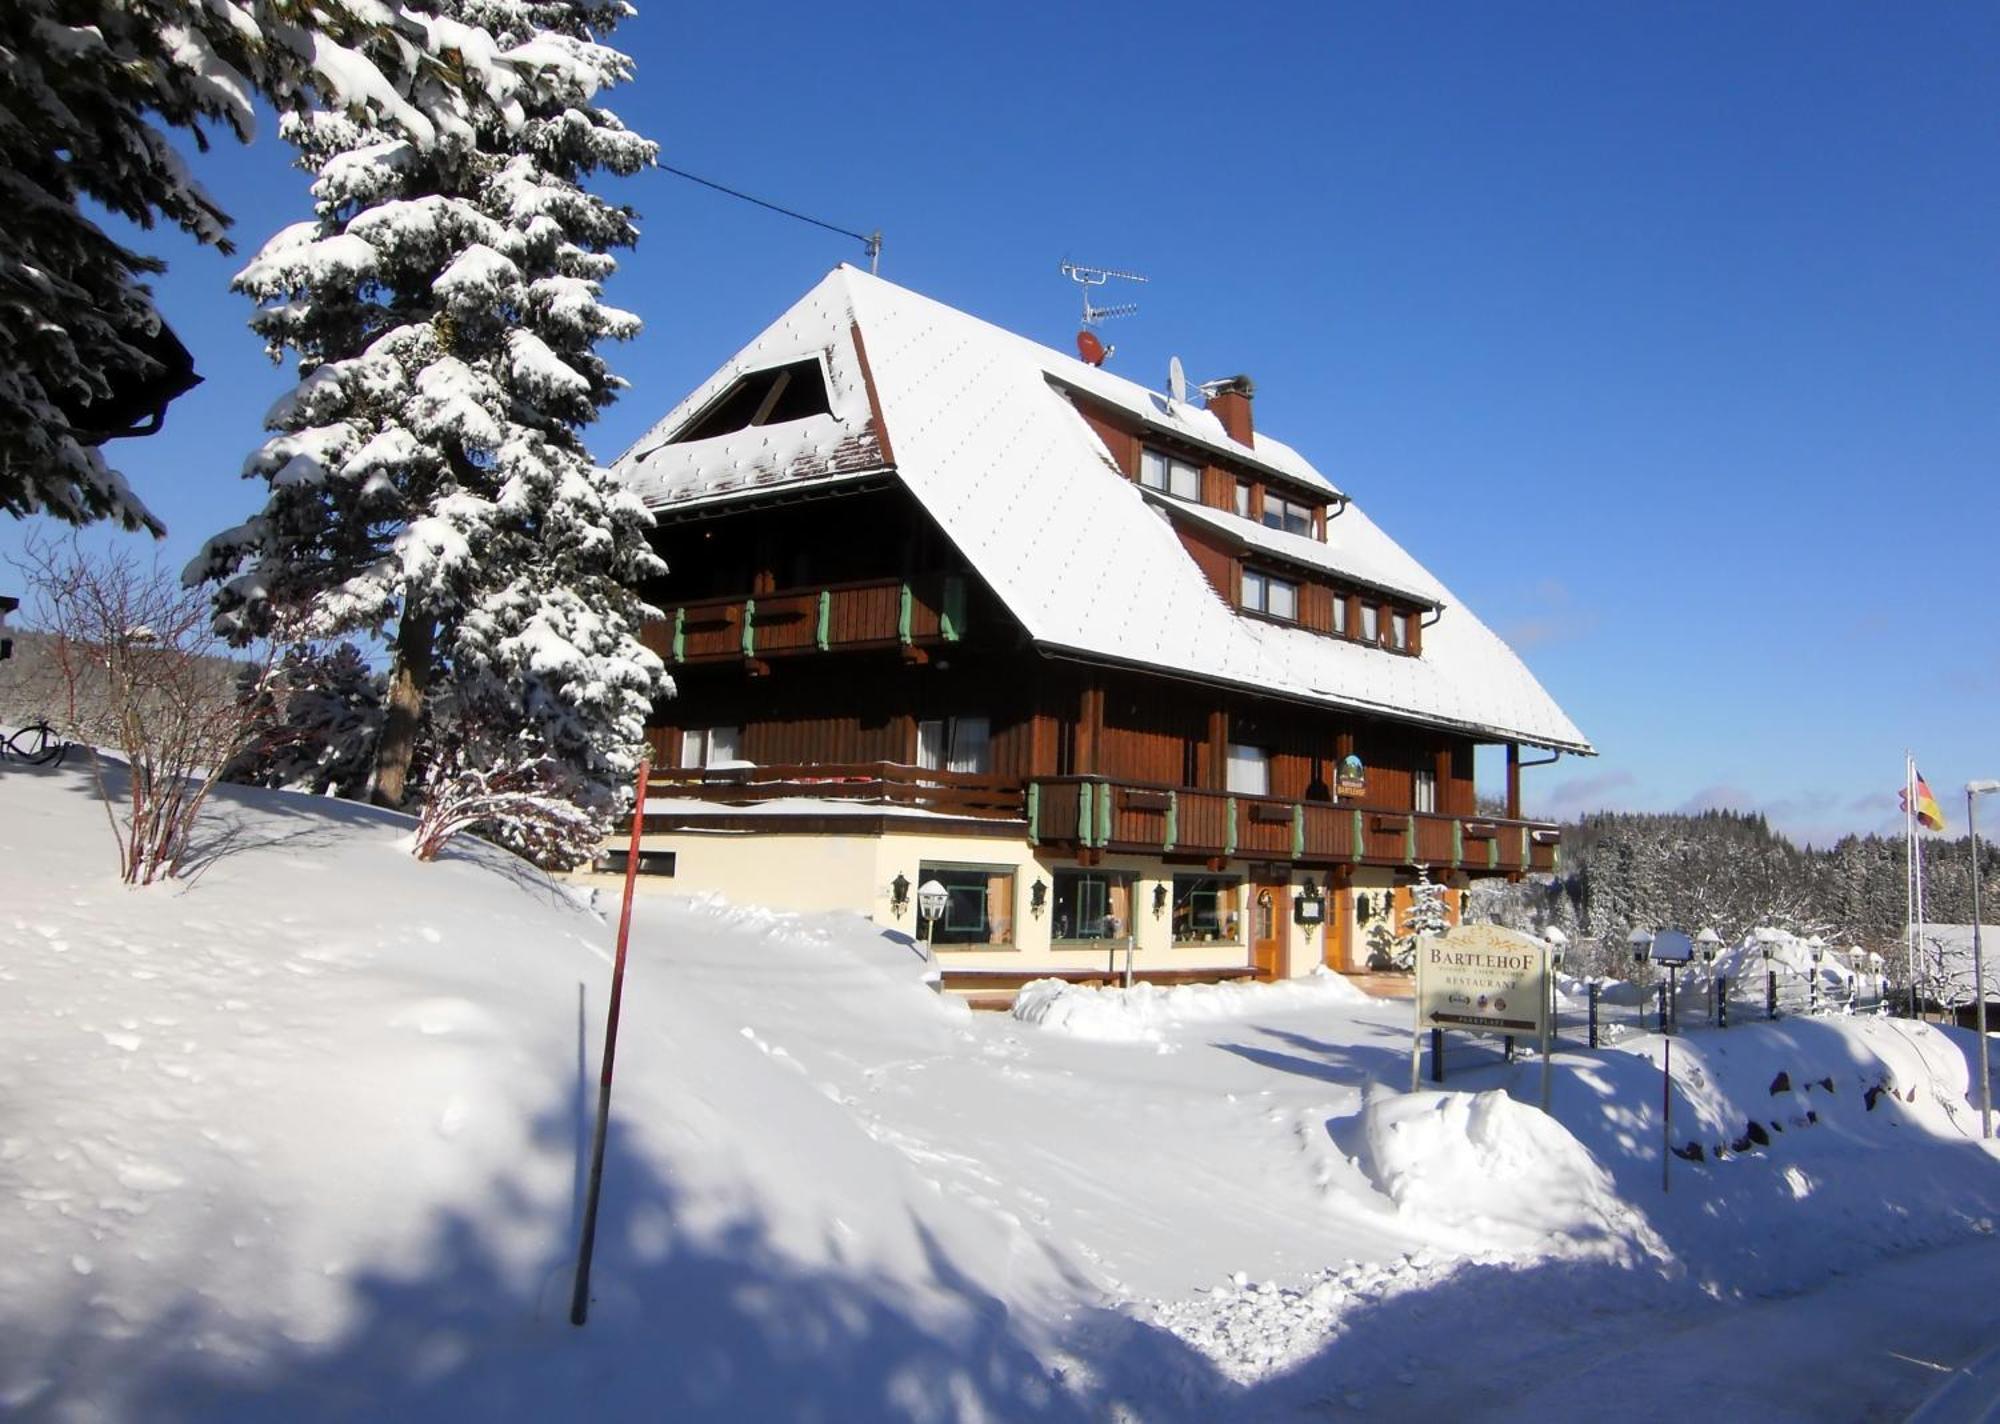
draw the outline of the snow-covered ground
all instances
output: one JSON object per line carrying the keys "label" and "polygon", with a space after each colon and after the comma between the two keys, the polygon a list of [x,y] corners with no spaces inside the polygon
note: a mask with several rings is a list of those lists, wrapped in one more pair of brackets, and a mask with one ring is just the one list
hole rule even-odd
{"label": "snow-covered ground", "polygon": [[635,918],[590,1325],[569,1326],[567,1303],[613,936],[585,899],[480,846],[416,865],[401,817],[283,793],[223,792],[195,883],[125,891],[84,775],[8,768],[0,774],[0,1413],[34,1419],[617,1418],[1005,1420],[1666,1415],[1688,1410],[1860,1419],[1912,1402],[1993,1339],[1963,1305],[2000,1287],[2000,1172],[1966,1101],[1968,1037],[1895,1020],[1794,1018],[1676,1039],[1674,1141],[1690,1152],[1661,1193],[1659,1039],[1558,1055],[1552,1117],[1533,1107],[1539,1066],[1466,1049],[1443,1092],[1408,1093],[1408,1005],[1363,999],[1341,982],[1133,995],[1037,992],[1018,1018],[975,1014],[928,991],[913,947],[865,921],[647,898]]}

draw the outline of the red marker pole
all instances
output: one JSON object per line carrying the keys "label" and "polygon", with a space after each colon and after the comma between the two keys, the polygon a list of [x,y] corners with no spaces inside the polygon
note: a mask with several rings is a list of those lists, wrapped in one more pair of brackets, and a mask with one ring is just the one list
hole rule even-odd
{"label": "red marker pole", "polygon": [[602,1176],[616,1044],[636,875],[638,869],[650,767],[650,760],[641,760],[638,775],[606,1027],[592,1156],[570,1315],[573,1326],[586,1324],[589,1301],[589,1284]]}

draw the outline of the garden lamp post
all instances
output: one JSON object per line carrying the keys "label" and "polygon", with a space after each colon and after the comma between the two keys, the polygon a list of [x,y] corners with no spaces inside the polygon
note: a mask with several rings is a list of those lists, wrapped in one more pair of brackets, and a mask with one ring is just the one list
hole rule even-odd
{"label": "garden lamp post", "polygon": [[1721,944],[1721,938],[1711,926],[1701,930],[1695,937],[1695,942],[1705,966],[1707,974],[1709,1006],[1708,1019],[1712,1023],[1716,1020],[1717,989],[1713,966]]}
{"label": "garden lamp post", "polygon": [[1980,857],[1975,815],[1976,796],[2000,791],[2000,780],[1984,779],[1967,782],[1968,828],[1971,840],[1972,862],[1973,952],[1975,988],[1975,1026],[1979,1047],[1980,1096],[1983,1138],[1992,1138],[1992,1111],[1990,1069],[1987,1039],[1986,988],[1984,981],[1980,899]]}
{"label": "garden lamp post", "polygon": [[948,902],[948,892],[945,886],[935,879],[925,881],[918,889],[917,896],[919,912],[924,924],[926,960],[934,960],[934,939],[936,922],[944,915]]}

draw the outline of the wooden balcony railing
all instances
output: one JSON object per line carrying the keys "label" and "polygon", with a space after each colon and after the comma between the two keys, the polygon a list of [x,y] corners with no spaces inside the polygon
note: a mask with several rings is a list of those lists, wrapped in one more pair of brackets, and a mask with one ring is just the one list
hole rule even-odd
{"label": "wooden balcony railing", "polygon": [[930,574],[906,580],[879,580],[752,596],[733,596],[690,601],[665,607],[663,619],[645,625],[641,640],[668,664],[779,656],[845,649],[880,648],[956,642],[966,631],[966,578],[958,574]]}
{"label": "wooden balcony railing", "polygon": [[799,798],[877,803],[963,816],[1019,818],[1025,801],[1020,781],[975,774],[926,769],[888,763],[778,764],[764,766],[658,770],[652,773],[648,800],[683,798],[729,806],[745,807],[775,800]]}
{"label": "wooden balcony railing", "polygon": [[1132,853],[1186,854],[1306,862],[1339,862],[1399,866],[1420,863],[1477,873],[1556,869],[1559,863],[1559,830],[1545,823],[1456,817],[1428,813],[1387,811],[1081,776],[1034,779],[1028,787],[1029,837],[1039,844]]}
{"label": "wooden balcony railing", "polygon": [[1028,782],[885,763],[811,764],[655,770],[649,801],[693,800],[720,807],[750,807],[779,799],[838,800],[980,818],[1025,819],[1031,843],[1062,850],[1401,867],[1419,863],[1478,874],[1558,869],[1560,831],[1546,823],[1392,811],[1081,776],[1036,778]]}

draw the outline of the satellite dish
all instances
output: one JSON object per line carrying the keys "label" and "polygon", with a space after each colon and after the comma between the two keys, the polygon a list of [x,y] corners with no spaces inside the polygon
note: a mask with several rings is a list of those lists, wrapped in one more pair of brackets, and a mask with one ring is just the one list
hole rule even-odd
{"label": "satellite dish", "polygon": [[1101,367],[1109,354],[1108,350],[1094,332],[1084,328],[1077,333],[1076,344],[1080,358],[1093,367]]}
{"label": "satellite dish", "polygon": [[1171,402],[1184,405],[1187,401],[1187,385],[1183,365],[1177,356],[1170,356],[1168,392]]}

